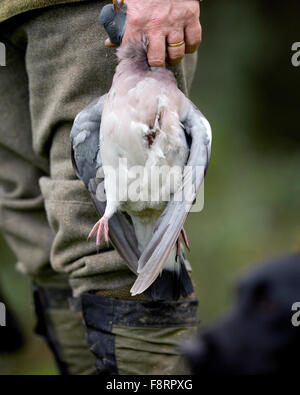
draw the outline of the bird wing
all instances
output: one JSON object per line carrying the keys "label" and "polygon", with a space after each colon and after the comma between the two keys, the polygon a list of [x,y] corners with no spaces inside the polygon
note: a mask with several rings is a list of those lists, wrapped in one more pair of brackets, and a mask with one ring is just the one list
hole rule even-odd
{"label": "bird wing", "polygon": [[152,238],[143,252],[140,258],[139,263],[138,277],[131,290],[132,295],[140,294],[146,290],[156,279],[162,270],[173,247],[179,235],[188,214],[196,197],[198,191],[203,181],[210,157],[212,138],[210,124],[198,109],[194,106],[192,102],[188,101],[188,109],[181,121],[187,137],[187,141],[190,142],[190,152],[184,172],[182,185],[179,189],[171,198],[167,206],[157,222]]}
{"label": "bird wing", "polygon": [[[103,106],[107,95],[103,95],[81,111],[76,117],[74,121],[70,136],[71,144],[71,156],[74,169],[78,178],[83,181],[86,187],[89,191],[93,202],[99,216],[102,217],[104,213],[106,204],[105,192],[103,188],[101,199],[99,197],[99,187],[103,186],[104,177],[100,149],[100,128]],[[138,261],[140,254],[133,226],[131,220],[125,216],[122,212],[117,212],[109,221],[109,237],[112,244],[129,267],[135,274],[137,273]]]}

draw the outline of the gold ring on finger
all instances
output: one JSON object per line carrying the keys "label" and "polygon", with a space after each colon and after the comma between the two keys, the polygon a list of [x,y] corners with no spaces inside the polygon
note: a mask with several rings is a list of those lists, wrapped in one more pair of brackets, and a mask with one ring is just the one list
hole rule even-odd
{"label": "gold ring on finger", "polygon": [[184,45],[185,41],[183,40],[177,43],[171,43],[173,44],[168,43],[167,45],[170,47],[179,47],[183,45]]}

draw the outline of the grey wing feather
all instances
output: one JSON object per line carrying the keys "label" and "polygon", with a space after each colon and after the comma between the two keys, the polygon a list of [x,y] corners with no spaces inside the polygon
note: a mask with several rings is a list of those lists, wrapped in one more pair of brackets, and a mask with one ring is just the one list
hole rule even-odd
{"label": "grey wing feather", "polygon": [[71,131],[70,137],[71,143],[71,156],[74,169],[78,178],[82,180],[88,189],[90,179],[95,177],[97,170],[97,157],[99,149],[99,138],[100,128],[102,109],[106,95],[105,95],[95,100],[81,111],[75,118]]}
{"label": "grey wing feather", "polygon": [[[86,187],[89,191],[93,202],[100,217],[104,214],[106,205],[105,192],[104,193],[104,199],[97,199],[97,189],[100,183],[103,183],[103,179],[102,164],[99,143],[101,117],[106,95],[105,95],[94,101],[77,115],[74,121],[70,136],[71,144],[71,156],[74,169],[78,178],[83,181]],[[123,213],[117,212],[109,221],[109,236],[112,244],[130,268],[136,275],[137,271],[138,261],[140,254],[133,226]]]}
{"label": "grey wing feather", "polygon": [[139,275],[131,290],[132,295],[140,294],[150,286],[158,276],[163,268],[170,253],[179,235],[199,189],[203,181],[210,157],[212,136],[209,123],[199,110],[189,101],[189,109],[186,115],[181,121],[185,129],[185,133],[189,136],[191,141],[189,157],[184,171],[182,187],[172,196],[167,206],[157,222],[152,238],[145,249],[139,260]]}

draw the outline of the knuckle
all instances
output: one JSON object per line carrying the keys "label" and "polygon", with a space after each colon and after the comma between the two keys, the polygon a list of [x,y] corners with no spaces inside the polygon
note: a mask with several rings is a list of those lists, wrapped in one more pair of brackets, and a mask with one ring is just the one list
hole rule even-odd
{"label": "knuckle", "polygon": [[200,15],[200,6],[198,2],[195,1],[191,3],[189,7],[191,17],[192,16],[196,16],[198,19]]}
{"label": "knuckle", "polygon": [[156,29],[162,26],[163,22],[163,18],[160,16],[154,16],[156,17],[152,17],[149,23],[149,25],[152,29]]}
{"label": "knuckle", "polygon": [[140,23],[140,18],[139,14],[130,14],[132,15],[128,15],[128,22],[129,26],[130,24],[135,25],[139,25]]}
{"label": "knuckle", "polygon": [[176,8],[175,7],[172,11],[171,18],[177,21],[182,21],[182,9]]}

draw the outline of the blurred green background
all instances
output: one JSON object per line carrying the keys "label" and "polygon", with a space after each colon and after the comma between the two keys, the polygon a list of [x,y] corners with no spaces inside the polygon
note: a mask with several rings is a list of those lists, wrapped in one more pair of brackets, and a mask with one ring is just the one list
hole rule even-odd
{"label": "blurred green background", "polygon": [[[199,313],[203,327],[218,315],[231,300],[233,285],[238,273],[264,259],[298,248],[300,235],[299,206],[300,189],[299,174],[300,163],[299,120],[300,68],[292,67],[291,60],[293,43],[300,40],[299,18],[300,6],[298,1],[285,2],[262,0],[240,1],[232,0],[212,1],[206,0],[201,3],[202,9],[203,42],[200,47],[197,73],[190,96],[210,121],[213,131],[213,148],[210,166],[205,183],[205,207],[203,212],[190,214],[186,228],[191,244],[190,260],[193,266],[194,277],[200,302]],[[17,374],[56,374],[52,359],[42,340],[32,334],[34,319],[32,311],[29,281],[14,270],[14,258],[2,240],[0,240],[1,286],[18,317],[26,337],[26,346],[19,352],[9,356],[0,355],[0,373]]]}

